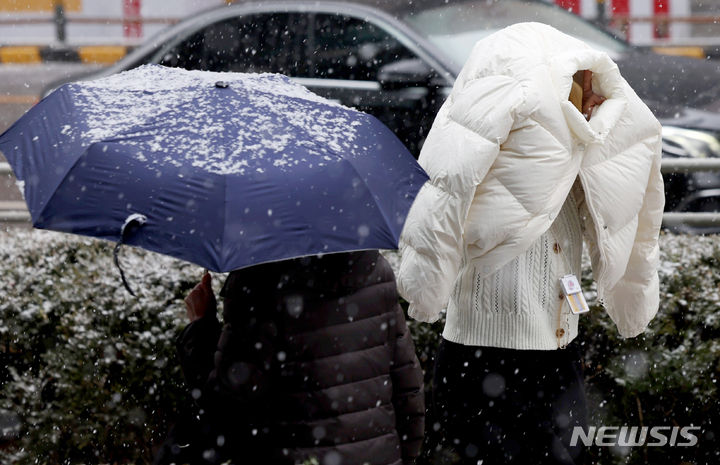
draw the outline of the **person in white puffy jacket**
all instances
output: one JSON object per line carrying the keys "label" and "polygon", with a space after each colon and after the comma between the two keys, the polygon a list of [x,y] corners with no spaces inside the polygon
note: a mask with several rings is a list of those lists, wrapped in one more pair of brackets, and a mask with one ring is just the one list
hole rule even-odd
{"label": "person in white puffy jacket", "polygon": [[[410,317],[432,323],[446,310],[446,322],[436,362],[433,399],[447,442],[469,463],[582,463],[585,451],[570,444],[573,428],[586,426],[585,399],[581,368],[582,355],[575,340],[580,315],[571,311],[559,279],[570,274],[580,277],[583,238],[587,246],[600,300],[624,338],[640,335],[658,310],[658,236],[665,202],[660,170],[661,126],[626,82],[608,55],[541,23],[520,23],[501,30],[478,42],[435,120],[418,160],[431,177],[413,203],[402,233],[398,288],[409,304]],[[575,77],[585,78],[582,101],[577,108],[569,99]]]}

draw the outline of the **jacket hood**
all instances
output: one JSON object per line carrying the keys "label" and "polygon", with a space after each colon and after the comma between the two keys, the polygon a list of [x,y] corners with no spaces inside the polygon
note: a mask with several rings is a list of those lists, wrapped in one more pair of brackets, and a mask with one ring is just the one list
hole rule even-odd
{"label": "jacket hood", "polygon": [[[605,52],[587,49],[580,52],[573,51],[557,55],[551,61],[551,68],[558,93],[558,98],[562,103],[562,110],[569,127],[578,138],[586,143],[603,142],[624,112],[627,104],[622,78],[616,65]],[[574,74],[581,70],[589,70],[593,72],[593,87],[608,99],[598,108],[589,122],[584,117],[565,96],[569,95]]]}
{"label": "jacket hood", "polygon": [[[533,54],[547,61],[552,79],[552,85],[561,104],[563,114],[568,126],[577,138],[586,143],[602,143],[625,111],[627,104],[627,85],[615,63],[606,52],[593,49],[583,42],[566,35],[551,26],[542,23],[529,22],[516,24],[494,34],[529,51],[519,58],[520,65],[513,66],[515,75],[522,75],[517,69],[528,63],[528,55]],[[578,71],[587,69],[593,72],[593,88],[608,99],[599,106],[589,122],[584,117],[567,99],[571,89],[574,74]],[[544,61],[539,61],[533,66],[542,66]],[[531,69],[527,69],[527,75],[532,76]]]}

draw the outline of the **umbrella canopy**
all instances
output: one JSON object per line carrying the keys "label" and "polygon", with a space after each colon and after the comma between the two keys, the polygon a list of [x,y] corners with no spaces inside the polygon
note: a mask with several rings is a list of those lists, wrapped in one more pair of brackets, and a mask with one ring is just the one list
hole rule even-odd
{"label": "umbrella canopy", "polygon": [[[183,259],[217,272],[228,271],[259,263],[321,253],[395,247],[410,206],[427,176],[399,140],[374,117],[323,99],[281,75],[189,71],[151,65],[98,80],[64,85],[38,104],[0,136],[0,151],[5,155],[19,180],[35,227],[86,235],[130,244]],[[144,225],[122,235],[122,227],[136,219]]]}

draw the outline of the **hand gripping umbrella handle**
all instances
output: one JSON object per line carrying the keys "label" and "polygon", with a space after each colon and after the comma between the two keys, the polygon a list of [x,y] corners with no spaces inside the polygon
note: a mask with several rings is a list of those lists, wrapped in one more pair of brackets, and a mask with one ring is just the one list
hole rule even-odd
{"label": "hand gripping umbrella handle", "polygon": [[131,289],[119,262],[119,253],[121,246],[125,243],[126,239],[140,227],[146,223],[147,219],[145,215],[135,213],[128,216],[122,226],[120,234],[120,239],[116,245],[113,252],[114,264],[119,270],[122,282],[127,291],[133,296],[137,296]]}

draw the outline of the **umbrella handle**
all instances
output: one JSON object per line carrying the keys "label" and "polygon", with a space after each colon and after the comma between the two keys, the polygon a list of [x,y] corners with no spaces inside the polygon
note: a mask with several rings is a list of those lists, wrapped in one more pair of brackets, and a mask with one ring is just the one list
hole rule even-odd
{"label": "umbrella handle", "polygon": [[145,215],[135,213],[128,216],[122,226],[120,233],[120,239],[116,245],[113,252],[114,264],[119,270],[122,282],[125,288],[132,296],[136,296],[136,295],[131,288],[119,263],[119,252],[121,247],[125,242],[130,233],[135,231],[140,227],[146,223],[147,219]]}
{"label": "umbrella handle", "polygon": [[131,288],[126,278],[123,270],[120,265],[119,261],[119,257],[118,257],[120,249],[122,245],[122,242],[118,242],[115,247],[113,251],[113,255],[114,263],[118,270],[119,270],[121,279],[123,284],[125,288],[132,296],[136,296],[136,295]]}

